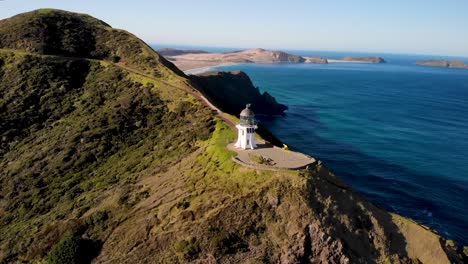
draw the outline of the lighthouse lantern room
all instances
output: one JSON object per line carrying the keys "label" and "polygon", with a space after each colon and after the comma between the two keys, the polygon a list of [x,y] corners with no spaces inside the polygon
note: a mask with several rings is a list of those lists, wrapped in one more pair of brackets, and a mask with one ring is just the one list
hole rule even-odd
{"label": "lighthouse lantern room", "polygon": [[255,120],[254,112],[250,108],[251,104],[247,104],[245,109],[240,113],[240,124],[236,125],[236,127],[238,130],[238,139],[235,145],[236,148],[248,149],[247,148],[253,149],[257,147],[255,143],[254,134],[257,127]]}

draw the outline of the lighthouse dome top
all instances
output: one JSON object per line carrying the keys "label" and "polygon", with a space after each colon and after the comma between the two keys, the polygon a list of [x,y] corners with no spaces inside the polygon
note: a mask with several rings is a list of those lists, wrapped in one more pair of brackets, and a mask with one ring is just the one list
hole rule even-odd
{"label": "lighthouse dome top", "polygon": [[240,125],[243,126],[255,126],[256,124],[254,112],[250,109],[250,104],[247,104],[245,109],[240,113]]}
{"label": "lighthouse dome top", "polygon": [[249,104],[247,104],[245,109],[242,110],[240,114],[240,116],[254,116],[254,112],[250,109],[251,105]]}

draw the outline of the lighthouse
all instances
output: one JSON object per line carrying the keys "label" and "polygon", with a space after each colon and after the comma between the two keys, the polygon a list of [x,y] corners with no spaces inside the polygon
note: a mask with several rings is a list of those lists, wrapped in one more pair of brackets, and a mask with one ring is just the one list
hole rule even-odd
{"label": "lighthouse", "polygon": [[235,145],[236,148],[248,149],[247,148],[253,149],[257,147],[255,143],[254,134],[257,127],[254,117],[254,112],[250,108],[251,104],[247,104],[245,109],[240,113],[240,124],[236,125],[236,127],[238,130],[238,139]]}

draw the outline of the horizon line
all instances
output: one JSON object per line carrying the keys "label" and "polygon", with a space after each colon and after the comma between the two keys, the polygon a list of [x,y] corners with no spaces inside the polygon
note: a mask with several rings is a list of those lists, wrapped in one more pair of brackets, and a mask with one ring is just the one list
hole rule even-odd
{"label": "horizon line", "polygon": [[314,49],[288,48],[279,48],[257,47],[233,47],[213,45],[184,44],[166,43],[157,43],[148,41],[148,43],[151,47],[153,45],[160,46],[163,48],[168,48],[181,47],[180,50],[182,47],[205,48],[223,49],[242,50],[246,50],[260,48],[267,50],[276,51],[291,51],[320,52],[343,52],[362,53],[369,54],[374,53],[378,54],[399,55],[407,55],[426,56],[430,56],[434,57],[436,56],[468,59],[468,55],[452,55],[433,53],[416,53],[400,51],[375,51],[353,50],[343,50],[321,49],[322,48]]}

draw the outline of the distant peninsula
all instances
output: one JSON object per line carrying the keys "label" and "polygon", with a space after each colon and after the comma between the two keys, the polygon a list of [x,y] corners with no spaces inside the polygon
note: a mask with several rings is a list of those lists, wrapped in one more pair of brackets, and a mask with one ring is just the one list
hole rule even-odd
{"label": "distant peninsula", "polygon": [[175,56],[187,54],[193,54],[208,53],[207,51],[199,50],[184,50],[169,48],[165,48],[158,50],[158,53],[163,56]]}
{"label": "distant peninsula", "polygon": [[468,63],[467,65],[464,61],[458,60],[421,60],[416,62],[417,65],[428,66],[436,67],[453,68],[468,69]]}
{"label": "distant peninsula", "polygon": [[316,64],[339,63],[386,63],[383,58],[374,56],[366,57],[345,57],[342,59],[329,59],[316,56],[308,57],[296,55],[280,51],[273,51],[260,48],[238,51],[222,53],[214,53],[198,50],[185,50],[169,49],[167,48],[158,50],[159,53],[172,62],[180,69],[186,71],[201,68],[224,65],[228,65],[236,63],[312,63]]}

